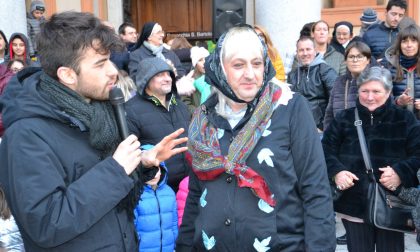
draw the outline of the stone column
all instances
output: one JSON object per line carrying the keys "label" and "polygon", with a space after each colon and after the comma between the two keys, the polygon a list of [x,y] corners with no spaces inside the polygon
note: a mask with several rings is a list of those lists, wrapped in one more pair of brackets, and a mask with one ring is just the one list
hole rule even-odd
{"label": "stone column", "polygon": [[11,34],[17,32],[27,35],[26,17],[26,13],[25,0],[2,0],[0,10],[0,28],[5,34],[8,40]]}
{"label": "stone column", "polygon": [[108,5],[107,7],[108,9],[108,21],[114,26],[117,31],[118,29],[118,28],[123,22],[123,1],[121,0],[109,0],[107,1]]}
{"label": "stone column", "polygon": [[296,46],[295,48],[296,41],[299,37],[299,33],[304,24],[309,22],[318,21],[321,17],[322,1],[306,0],[255,0],[255,23],[266,28],[275,46],[281,55],[282,59],[286,62],[288,57],[289,57],[296,52]]}

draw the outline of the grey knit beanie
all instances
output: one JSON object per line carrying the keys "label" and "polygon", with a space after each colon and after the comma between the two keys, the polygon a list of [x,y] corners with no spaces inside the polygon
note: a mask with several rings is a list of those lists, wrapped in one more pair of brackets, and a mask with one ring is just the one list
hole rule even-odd
{"label": "grey knit beanie", "polygon": [[31,5],[30,10],[31,13],[36,10],[43,11],[44,13],[45,9],[45,5],[43,1],[35,0],[36,1],[32,1]]}

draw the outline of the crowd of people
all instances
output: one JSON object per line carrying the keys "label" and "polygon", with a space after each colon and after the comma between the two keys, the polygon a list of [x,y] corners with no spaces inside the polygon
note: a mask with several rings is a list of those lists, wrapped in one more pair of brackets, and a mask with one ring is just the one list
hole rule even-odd
{"label": "crowd of people", "polygon": [[[348,251],[404,251],[404,234],[365,224],[367,178],[355,123],[355,110],[359,114],[377,181],[391,193],[415,205],[414,224],[420,229],[420,199],[418,173],[420,165],[420,28],[413,21],[404,21],[407,9],[406,0],[391,0],[387,3],[384,20],[380,20],[372,7],[362,12],[360,33],[356,34],[353,24],[345,20],[336,23],[329,38],[330,25],[321,19],[304,25],[296,44],[296,53],[293,61],[283,61],[267,30],[261,25],[235,25],[217,40],[214,51],[201,43],[192,44],[186,38],[165,34],[163,26],[153,21],[145,23],[138,34],[134,24],[124,22],[117,30],[90,14],[72,11],[54,14],[48,20],[44,18],[45,6],[42,1],[32,1],[27,18],[28,34],[14,33],[8,38],[0,31],[0,251],[207,251],[335,251],[336,244],[347,244]],[[110,94],[117,87],[122,91],[128,136],[121,130],[120,118],[114,112]],[[335,237],[335,218],[341,218],[347,232],[343,237]],[[331,195],[331,185],[341,191],[341,197],[333,202]]]}

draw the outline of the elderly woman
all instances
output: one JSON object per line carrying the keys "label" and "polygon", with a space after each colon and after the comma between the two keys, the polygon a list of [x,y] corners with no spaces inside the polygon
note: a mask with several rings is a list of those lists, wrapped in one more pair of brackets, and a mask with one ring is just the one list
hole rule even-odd
{"label": "elderly woman", "polygon": [[233,27],[218,40],[215,52],[208,57],[205,64],[207,81],[213,86],[215,92],[196,112],[190,126],[189,143],[189,151],[192,157],[192,172],[190,176],[189,193],[177,244],[177,251],[305,251],[335,251],[335,231],[331,195],[322,150],[313,120],[309,120],[312,116],[305,99],[301,96],[292,92],[285,83],[279,83],[274,77],[274,72],[265,45],[250,26]]}
{"label": "elderly woman", "polygon": [[343,223],[347,233],[348,251],[375,251],[375,246],[377,251],[404,251],[404,234],[375,227],[364,223],[364,219],[367,204],[366,199],[368,180],[361,150],[358,139],[357,130],[355,126],[355,109],[357,109],[361,120],[375,177],[382,186],[397,194],[401,187],[412,187],[417,185],[416,173],[420,163],[420,127],[412,113],[395,106],[390,96],[392,85],[390,72],[386,69],[375,66],[367,69],[361,73],[357,81],[359,98],[356,103],[356,107],[345,110],[337,115],[325,132],[322,141],[327,164],[329,177],[344,194],[334,203],[334,207],[339,216],[343,218]]}
{"label": "elderly woman", "polygon": [[383,61],[383,65],[391,71],[393,79],[393,94],[396,99],[396,104],[411,111],[416,115],[417,119],[420,119],[420,54],[419,49],[420,37],[420,33],[415,24],[413,24],[400,31],[394,44],[394,46],[388,49],[385,54],[386,61]]}
{"label": "elderly woman", "polygon": [[350,44],[346,50],[344,55],[348,71],[345,75],[339,76],[336,80],[333,86],[325,113],[323,125],[325,130],[329,125],[337,113],[345,109],[350,108],[355,106],[357,98],[357,86],[356,81],[361,72],[367,67],[368,67],[371,61],[371,52],[369,47],[365,43],[357,41]]}

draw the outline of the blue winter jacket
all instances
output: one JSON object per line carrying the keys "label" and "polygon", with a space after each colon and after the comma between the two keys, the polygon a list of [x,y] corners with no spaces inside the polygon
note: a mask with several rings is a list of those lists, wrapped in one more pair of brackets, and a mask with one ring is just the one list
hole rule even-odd
{"label": "blue winter jacket", "polygon": [[378,24],[372,25],[366,32],[363,36],[363,41],[370,47],[373,58],[380,59],[384,58],[385,51],[389,48],[394,41],[399,31],[399,28],[390,28],[386,26],[384,22]]}
{"label": "blue winter jacket", "polygon": [[176,197],[174,191],[166,184],[167,178],[167,168],[161,165],[162,177],[155,191],[150,185],[144,185],[144,191],[139,202],[134,211],[135,217],[135,226],[139,239],[139,251],[144,252],[173,252],[175,248],[175,243],[178,233],[178,224]]}

